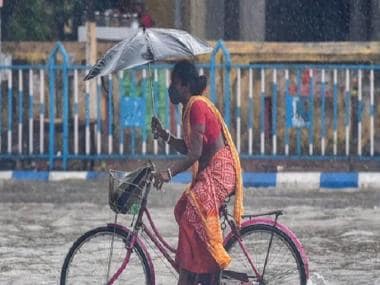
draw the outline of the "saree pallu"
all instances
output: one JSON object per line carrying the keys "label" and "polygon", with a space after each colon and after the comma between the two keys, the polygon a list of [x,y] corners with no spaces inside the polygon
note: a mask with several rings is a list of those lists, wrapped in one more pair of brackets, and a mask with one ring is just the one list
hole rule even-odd
{"label": "saree pallu", "polygon": [[236,185],[236,177],[233,158],[230,147],[226,146],[218,151],[213,157],[206,168],[201,171],[196,175],[190,188],[184,192],[177,204],[174,211],[176,220],[179,225],[179,235],[178,246],[176,256],[176,261],[179,267],[194,273],[212,273],[226,267],[230,263],[230,258],[225,250],[223,246],[223,238],[220,225],[219,214],[219,208],[226,198],[235,191]]}

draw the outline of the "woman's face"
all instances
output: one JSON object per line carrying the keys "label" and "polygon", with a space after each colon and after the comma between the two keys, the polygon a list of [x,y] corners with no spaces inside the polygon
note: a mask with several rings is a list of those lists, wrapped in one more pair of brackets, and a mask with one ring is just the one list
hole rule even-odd
{"label": "woman's face", "polygon": [[168,90],[170,100],[172,104],[177,105],[182,102],[184,101],[184,87],[180,79],[174,75],[172,75],[172,78],[171,83]]}

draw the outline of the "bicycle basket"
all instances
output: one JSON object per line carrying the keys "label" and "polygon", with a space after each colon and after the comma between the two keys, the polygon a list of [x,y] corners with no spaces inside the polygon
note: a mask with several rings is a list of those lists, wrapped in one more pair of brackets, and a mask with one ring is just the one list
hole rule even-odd
{"label": "bicycle basket", "polygon": [[146,177],[148,173],[148,167],[143,167],[129,173],[113,170],[109,170],[109,204],[111,208],[115,213],[119,213],[126,214],[134,204],[140,206],[143,195],[143,192],[146,181]]}

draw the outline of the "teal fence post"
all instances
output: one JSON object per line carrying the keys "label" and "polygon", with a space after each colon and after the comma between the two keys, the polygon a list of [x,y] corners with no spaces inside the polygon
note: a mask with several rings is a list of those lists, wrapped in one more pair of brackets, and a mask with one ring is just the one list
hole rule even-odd
{"label": "teal fence post", "polygon": [[[48,60],[49,84],[49,99],[50,103],[49,110],[49,167],[51,170],[54,166],[55,148],[55,127],[54,123],[55,115],[55,88],[56,72],[57,68],[62,68],[63,76],[62,74],[63,84],[63,154],[62,152],[63,169],[66,170],[67,168],[67,162],[69,153],[68,144],[68,123],[69,109],[68,86],[68,73],[69,57],[62,43],[58,41],[50,54]],[[61,53],[63,58],[63,63],[60,67],[56,63],[56,57],[58,53]]]}
{"label": "teal fence post", "polygon": [[210,65],[210,90],[211,100],[215,103],[217,99],[216,90],[216,56],[217,52],[221,49],[223,53],[225,61],[224,66],[224,111],[223,113],[227,126],[230,127],[230,114],[231,100],[230,83],[231,61],[230,54],[228,50],[225,46],[223,41],[219,40],[216,45],[211,54]]}

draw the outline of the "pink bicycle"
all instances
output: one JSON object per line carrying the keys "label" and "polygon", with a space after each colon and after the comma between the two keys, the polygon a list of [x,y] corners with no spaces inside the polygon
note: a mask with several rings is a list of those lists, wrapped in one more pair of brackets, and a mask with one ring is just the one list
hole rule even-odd
{"label": "pink bicycle", "polygon": [[[147,207],[148,196],[152,186],[154,164],[149,164],[127,175],[117,171],[110,171],[110,186],[109,199],[111,208],[116,212],[115,222],[89,231],[80,237],[71,247],[66,257],[61,271],[60,284],[156,284],[155,271],[152,260],[145,244],[140,237],[144,233],[154,244],[177,273],[178,269],[172,257],[175,253],[175,249],[161,236],[154,223]],[[303,247],[301,243],[290,229],[278,222],[279,216],[283,214],[280,210],[266,213],[251,215],[243,215],[244,221],[239,230],[235,225],[225,203],[220,210],[222,230],[226,233],[224,241],[225,247],[232,259],[231,263],[227,269],[220,272],[218,284],[306,284],[309,276],[308,260]],[[131,212],[136,216],[129,228],[117,223],[117,214]],[[144,215],[148,221],[149,225],[143,222]],[[263,216],[274,216],[269,218]]]}

